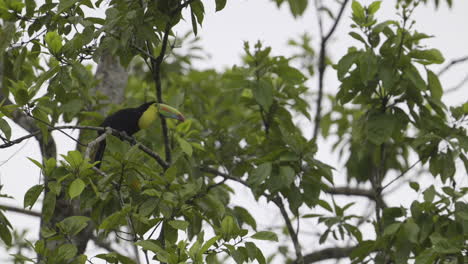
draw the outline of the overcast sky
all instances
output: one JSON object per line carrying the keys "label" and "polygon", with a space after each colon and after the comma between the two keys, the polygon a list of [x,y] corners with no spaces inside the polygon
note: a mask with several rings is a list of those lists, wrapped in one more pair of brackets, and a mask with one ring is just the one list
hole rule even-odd
{"label": "overcast sky", "polygon": [[[260,39],[264,44],[272,47],[274,55],[285,55],[292,51],[286,46],[287,39],[294,38],[307,31],[314,40],[318,40],[317,31],[316,14],[310,6],[301,19],[293,19],[286,4],[279,10],[272,1],[262,0],[229,0],[225,9],[214,14],[214,1],[205,1],[206,13],[203,27],[199,31],[199,35],[202,39],[201,44],[204,50],[211,54],[211,58],[195,66],[221,69],[239,63],[244,41],[255,42]],[[447,60],[458,58],[468,55],[468,37],[466,33],[468,1],[456,0],[453,9],[449,10],[443,3],[437,12],[432,5],[418,8],[413,18],[417,21],[415,28],[419,31],[436,37],[423,43],[429,47],[441,50]],[[40,160],[37,142],[32,139],[7,149],[0,149],[0,184],[6,185],[1,192],[14,196],[14,200],[0,200],[0,204],[10,204],[22,207],[24,193],[32,186],[39,183],[40,171],[25,157],[30,157]],[[258,218],[261,226],[265,227],[270,224],[279,225],[283,222],[274,222],[277,215],[276,208],[262,204],[258,207],[254,202],[250,192],[241,188],[236,188],[239,195],[234,199],[234,203],[247,205]],[[333,38],[328,54],[335,63],[345,52],[350,45],[358,45],[355,40],[348,36],[350,21],[350,7],[348,6],[345,16]],[[441,79],[445,89],[457,84],[468,72],[466,64],[454,68]],[[38,221],[18,214],[6,213],[16,228],[30,228],[34,237],[37,233]],[[329,144],[320,143],[318,159],[326,161],[337,168],[337,178],[345,173],[334,156],[330,158]],[[399,19],[395,14],[394,1],[385,0],[377,16],[380,19]],[[465,88],[443,98],[447,104],[454,105],[467,101],[468,97]],[[390,204],[396,205],[400,203],[406,204],[417,195],[404,186],[392,197],[406,197],[406,200],[390,199]],[[74,142],[55,131],[54,135],[58,138],[58,151],[62,154],[76,146]],[[326,79],[326,93],[336,93],[338,86],[334,72],[329,69]],[[177,26],[176,30],[180,35],[190,29],[190,20],[184,25]],[[13,139],[26,134],[16,127],[13,132]],[[310,124],[300,120],[306,134],[311,128]],[[314,90],[315,80],[311,80],[311,89]],[[312,241],[310,246],[318,246]],[[40,209],[39,205],[35,207],[36,211]],[[3,258],[0,251],[0,263]],[[430,185],[429,181],[423,184]]]}

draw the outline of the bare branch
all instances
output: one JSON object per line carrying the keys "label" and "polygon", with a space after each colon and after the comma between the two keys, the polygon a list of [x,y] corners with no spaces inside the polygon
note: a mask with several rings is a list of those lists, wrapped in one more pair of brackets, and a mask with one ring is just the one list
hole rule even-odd
{"label": "bare branch", "polygon": [[449,69],[457,64],[464,63],[462,62],[468,61],[468,56],[466,56],[456,59],[454,59],[448,63],[445,67],[440,70],[437,74],[439,76],[443,75],[443,74],[449,70]]}
{"label": "bare branch", "polygon": [[[304,263],[306,264],[313,263],[329,259],[337,259],[349,257],[350,253],[356,248],[354,247],[330,247],[332,248],[327,248],[308,254],[304,256]],[[294,263],[298,263],[296,260]]]}
{"label": "bare branch", "polygon": [[227,179],[238,182],[242,184],[247,187],[250,187],[246,182],[239,178],[231,176],[225,173],[219,171],[213,168],[207,167],[201,167],[200,170],[204,172],[210,173],[224,178]]}
{"label": "bare branch", "polygon": [[[158,103],[163,103],[162,94],[161,73],[160,69],[166,52],[168,42],[168,38],[172,27],[171,21],[168,21],[164,32],[160,54],[152,62],[153,79],[155,83],[157,99]],[[165,159],[167,163],[171,163],[171,152],[166,119],[163,117],[160,118],[162,127],[163,137],[165,148]],[[149,50],[150,54],[153,52]]]}
{"label": "bare branch", "polygon": [[450,88],[445,91],[444,95],[447,94],[454,92],[462,88],[468,81],[468,73],[458,84],[453,87]]}
{"label": "bare branch", "polygon": [[341,195],[360,196],[361,196],[374,200],[374,191],[369,189],[356,188],[345,186],[347,187],[336,187],[328,189],[324,191],[330,194]]}
{"label": "bare branch", "polygon": [[40,212],[34,211],[29,210],[17,207],[5,205],[0,205],[0,210],[4,210],[21,214],[28,215],[28,216],[41,217],[42,215]]}
{"label": "bare branch", "polygon": [[[321,114],[323,97],[324,83],[324,76],[326,68],[326,62],[325,64],[326,56],[326,45],[328,41],[331,37],[335,31],[343,15],[344,10],[349,0],[344,0],[341,6],[338,14],[336,18],[334,23],[326,35],[323,35],[323,25],[320,13],[318,12],[317,14],[321,35],[321,40],[318,67],[319,68],[318,75],[319,73],[318,80],[318,95],[316,105],[316,114],[314,122],[313,139],[315,141],[317,140],[321,119]],[[317,5],[316,3],[316,7],[318,11]]]}
{"label": "bare branch", "polygon": [[88,143],[87,146],[85,153],[85,158],[90,159],[90,154],[91,150],[95,148],[95,145],[99,144],[102,141],[106,139],[107,135],[112,133],[112,131],[108,129],[107,131],[99,136],[94,140]]}
{"label": "bare branch", "polygon": [[419,163],[421,162],[421,159],[420,159],[414,163],[409,167],[405,170],[401,172],[401,174],[396,177],[384,186],[383,186],[381,190],[383,191],[384,190],[391,185],[396,181],[402,177],[409,171],[413,168]]}
{"label": "bare branch", "polygon": [[272,199],[272,200],[278,207],[279,208],[287,227],[290,236],[294,246],[296,254],[296,259],[295,263],[300,264],[304,264],[304,259],[302,253],[300,244],[298,238],[298,233],[296,233],[289,218],[289,216],[285,208],[283,201],[281,197],[278,196]]}

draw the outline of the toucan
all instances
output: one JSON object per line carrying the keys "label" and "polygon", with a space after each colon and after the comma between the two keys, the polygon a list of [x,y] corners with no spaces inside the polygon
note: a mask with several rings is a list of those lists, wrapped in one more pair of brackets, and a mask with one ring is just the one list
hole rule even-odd
{"label": "toucan", "polygon": [[[114,113],[105,118],[99,127],[110,127],[114,129],[125,133],[130,136],[131,136],[140,130],[149,127],[157,118],[160,115],[166,118],[172,118],[183,122],[185,119],[183,115],[176,109],[168,105],[152,101],[152,102],[145,103],[136,108],[125,108]],[[104,140],[100,142],[100,143],[95,156],[94,161],[100,161],[96,164],[96,168],[100,168],[101,163],[106,146],[106,141]],[[100,130],[99,135],[103,134],[104,132]]]}

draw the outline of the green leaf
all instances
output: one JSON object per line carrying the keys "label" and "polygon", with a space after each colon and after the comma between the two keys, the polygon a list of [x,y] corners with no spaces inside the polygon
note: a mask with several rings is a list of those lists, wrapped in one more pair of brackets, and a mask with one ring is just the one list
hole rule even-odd
{"label": "green leaf", "polygon": [[126,223],[126,215],[130,209],[131,208],[127,207],[122,210],[114,213],[109,216],[103,220],[99,227],[99,229],[109,230],[114,229],[119,226],[125,225]]}
{"label": "green leaf", "polygon": [[195,36],[197,36],[198,32],[198,27],[196,18],[195,14],[193,10],[191,10],[191,19],[192,29]]}
{"label": "green leaf", "polygon": [[218,236],[214,236],[216,237],[213,237],[207,241],[203,245],[200,249],[199,253],[200,252],[202,254],[206,253],[212,245],[213,245],[222,237]]}
{"label": "green leaf", "polygon": [[363,37],[359,34],[355,32],[349,32],[348,34],[355,39],[367,45],[367,43]]}
{"label": "green leaf", "polygon": [[69,193],[70,198],[72,199],[80,195],[86,186],[86,185],[83,180],[82,180],[79,178],[77,178],[70,184],[68,193]]}
{"label": "green leaf", "polygon": [[29,101],[30,97],[28,92],[26,89],[22,88],[19,89],[15,91],[17,92],[12,93],[14,94],[14,98],[17,104],[20,106],[26,105]]}
{"label": "green leaf", "polygon": [[75,3],[81,1],[79,0],[60,0],[58,7],[57,15],[61,13],[67,9],[68,9],[74,5]]}
{"label": "green leaf", "polygon": [[31,208],[35,203],[40,195],[44,189],[44,185],[40,184],[32,187],[25,193],[23,206],[26,208],[29,206]]}
{"label": "green leaf", "polygon": [[[10,230],[7,226],[0,222],[0,238],[7,246],[11,246],[12,244],[12,236]],[[1,211],[0,213],[1,215]]]}
{"label": "green leaf", "polygon": [[418,236],[420,231],[420,227],[415,223],[413,221],[409,221],[405,223],[404,223],[402,227],[403,229],[403,233],[408,240],[413,243],[417,244],[418,242]]}
{"label": "green leaf", "polygon": [[427,87],[425,82],[422,78],[417,68],[412,65],[410,65],[406,70],[404,74],[413,84],[413,85],[421,91],[427,90],[426,89]]}
{"label": "green leaf", "polygon": [[255,230],[256,230],[257,226],[255,218],[250,214],[248,210],[244,208],[239,206],[235,206],[234,209],[234,213],[241,223],[245,223],[249,225]]}
{"label": "green leaf", "polygon": [[78,251],[76,247],[77,246],[75,246],[71,244],[64,244],[60,246],[57,251],[57,255],[60,260],[69,260],[74,257],[75,257]]}
{"label": "green leaf", "polygon": [[45,197],[43,203],[42,215],[45,222],[51,221],[50,220],[54,212],[56,203],[56,196],[54,193],[50,192],[46,192]]}
{"label": "green leaf", "polygon": [[397,123],[397,121],[393,115],[383,113],[377,113],[375,114],[371,114],[367,122],[367,135],[369,140],[376,145],[380,145],[388,140],[391,136]]}
{"label": "green leaf", "polygon": [[139,241],[134,244],[141,247],[145,250],[148,250],[156,254],[157,254],[159,260],[165,262],[167,262],[167,260],[169,257],[169,253],[162,248],[157,244],[154,242],[150,240],[146,240],[142,241]]}
{"label": "green leaf", "polygon": [[338,63],[337,68],[338,80],[342,81],[344,77],[349,70],[353,64],[358,63],[358,59],[361,55],[363,53],[354,51],[349,51],[346,55],[342,57]]}
{"label": "green leaf", "polygon": [[440,64],[444,62],[445,60],[443,56],[439,50],[435,49],[428,49],[426,50],[412,50],[409,54],[409,56],[413,58],[418,60],[418,62],[425,65],[432,64]]}
{"label": "green leaf", "polygon": [[307,7],[308,3],[308,0],[288,0],[291,12],[292,13],[294,17],[298,17],[302,15]]}
{"label": "green leaf", "polygon": [[191,13],[196,17],[196,21],[197,21],[199,25],[203,25],[202,24],[204,17],[204,6],[201,0],[197,0],[190,3]]}
{"label": "green leaf", "polygon": [[70,166],[72,170],[77,171],[79,170],[79,168],[83,161],[83,158],[80,152],[75,150],[73,151],[69,151],[66,156],[64,155],[61,156],[67,161],[67,162]]}
{"label": "green leaf", "polygon": [[358,1],[354,0],[353,1],[351,6],[352,8],[353,20],[358,24],[364,20],[365,16],[365,11],[361,4]]}
{"label": "green leaf", "polygon": [[462,245],[457,245],[455,241],[442,236],[441,234],[437,233],[433,233],[430,237],[430,239],[433,245],[433,248],[436,253],[447,254],[456,254],[462,251]]}
{"label": "green leaf", "polygon": [[181,220],[172,220],[168,222],[170,226],[171,226],[176,229],[183,230],[185,231],[189,225],[189,222]]}
{"label": "green leaf", "polygon": [[62,232],[67,235],[75,236],[76,235],[81,231],[88,226],[88,221],[90,221],[90,217],[80,216],[70,216],[59,222],[57,225]]}
{"label": "green leaf", "polygon": [[62,47],[62,39],[60,35],[55,31],[51,31],[53,32],[48,32],[45,37],[45,41],[50,51],[55,54],[59,53]]}
{"label": "green leaf", "polygon": [[1,118],[0,119],[0,129],[4,134],[6,139],[10,140],[11,138],[11,128],[7,121],[5,119]]}
{"label": "green leaf", "polygon": [[375,1],[371,4],[370,4],[368,8],[367,8],[369,15],[373,15],[374,14],[379,10],[381,5],[381,1]]}
{"label": "green leaf", "polygon": [[259,240],[266,240],[278,242],[278,238],[276,234],[274,232],[266,231],[262,231],[255,233],[251,238]]}
{"label": "green leaf", "polygon": [[274,170],[267,184],[270,189],[270,190],[275,191],[279,189],[286,188],[290,187],[291,183],[293,183],[295,178],[295,171],[289,166],[280,166],[279,171],[275,170]]}
{"label": "green leaf", "polygon": [[436,255],[432,248],[426,248],[424,251],[417,255],[415,260],[415,264],[434,264],[437,257],[437,253]]}
{"label": "green leaf", "polygon": [[233,237],[237,236],[239,229],[235,220],[232,216],[228,215],[224,217],[221,223],[221,229],[223,236],[223,238],[228,240]]}
{"label": "green leaf", "polygon": [[179,145],[184,153],[186,154],[190,157],[192,156],[193,150],[192,145],[184,139],[180,137],[177,137],[177,142],[178,140]]}
{"label": "green leaf", "polygon": [[370,81],[374,79],[378,71],[377,62],[377,57],[372,50],[368,50],[359,57],[359,70],[361,79],[364,84],[367,85],[368,81]]}
{"label": "green leaf", "polygon": [[253,185],[258,185],[262,184],[265,180],[271,173],[272,169],[272,165],[269,161],[265,163],[261,164],[251,173],[250,174],[248,180],[247,179],[248,184]]}
{"label": "green leaf", "polygon": [[423,193],[424,201],[427,202],[432,203],[435,197],[436,193],[434,186],[430,186],[430,187],[426,189]]}
{"label": "green leaf", "polygon": [[32,87],[30,91],[30,95],[31,97],[36,95],[39,90],[44,82],[50,79],[59,71],[61,67],[59,66],[54,66],[47,71],[43,73],[37,78],[34,86]]}
{"label": "green leaf", "polygon": [[273,102],[273,87],[271,83],[262,79],[262,80],[259,81],[258,86],[253,89],[253,94],[257,103],[263,107],[264,111],[268,111]]}
{"label": "green leaf", "polygon": [[225,7],[227,0],[215,0],[216,4],[216,12],[221,11]]}
{"label": "green leaf", "polygon": [[413,181],[409,183],[410,187],[415,191],[418,192],[420,188],[420,187],[419,183],[415,182],[414,183]]}
{"label": "green leaf", "polygon": [[443,92],[443,90],[441,84],[437,75],[433,72],[429,70],[427,70],[428,82],[428,86],[431,92],[432,97],[438,100],[440,100],[442,96]]}
{"label": "green leaf", "polygon": [[174,181],[177,175],[177,166],[172,166],[166,170],[164,174],[164,178],[170,183]]}

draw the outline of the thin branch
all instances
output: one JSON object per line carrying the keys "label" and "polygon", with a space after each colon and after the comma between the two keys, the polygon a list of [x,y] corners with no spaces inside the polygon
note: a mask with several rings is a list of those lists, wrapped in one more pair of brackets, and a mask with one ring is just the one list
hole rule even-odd
{"label": "thin branch", "polygon": [[[139,142],[134,138],[123,133],[117,130],[113,129],[109,127],[108,128],[89,126],[58,126],[56,127],[50,127],[48,131],[63,129],[76,129],[87,130],[102,131],[106,131],[106,129],[110,129],[112,131],[112,135],[119,137],[119,138],[128,142],[132,145],[138,145],[138,148],[153,158],[165,169],[169,168],[169,164],[158,154]],[[0,148],[4,148],[9,147],[15,144],[17,144],[27,139],[35,136],[41,133],[39,130],[30,134],[8,142],[4,144],[0,145]]]}
{"label": "thin branch", "polygon": [[356,188],[345,186],[347,187],[337,187],[326,189],[325,192],[331,194],[340,195],[357,196],[361,196],[374,200],[374,191],[369,189]]}
{"label": "thin branch", "polygon": [[[168,21],[164,32],[160,54],[157,56],[155,60],[152,60],[153,79],[155,83],[157,99],[158,103],[163,103],[162,95],[161,72],[161,65],[163,61],[166,52],[168,41],[169,34],[171,30],[172,26],[171,21]],[[165,159],[167,163],[171,163],[171,152],[166,119],[162,117],[160,118],[162,127],[163,137],[165,148]],[[153,51],[148,51],[151,53]]]}
{"label": "thin branch", "polygon": [[8,211],[22,214],[30,216],[39,217],[43,216],[42,215],[40,212],[34,211],[29,210],[17,207],[6,205],[0,205],[0,210],[4,210]]}
{"label": "thin branch", "polygon": [[462,62],[468,61],[468,56],[465,56],[460,58],[451,60],[448,64],[437,73],[438,76],[440,76],[449,70],[449,69],[457,64],[464,63]]}
{"label": "thin branch", "polygon": [[90,154],[91,150],[95,148],[95,145],[99,144],[100,142],[105,140],[107,136],[107,135],[112,133],[112,131],[110,129],[105,132],[107,133],[104,133],[99,136],[94,140],[88,143],[87,146],[85,153],[85,158],[90,159]]}
{"label": "thin branch", "polygon": [[396,181],[402,177],[409,171],[413,168],[419,163],[421,162],[421,159],[419,159],[419,160],[412,164],[412,165],[402,172],[401,173],[401,174],[396,177],[384,186],[382,187],[381,191],[385,190],[388,187]]}
{"label": "thin branch", "polygon": [[238,182],[242,184],[247,187],[251,187],[246,182],[239,178],[231,176],[225,173],[219,171],[213,168],[207,167],[201,167],[200,170],[204,172],[210,173],[224,178],[227,179]]}
{"label": "thin branch", "polygon": [[444,95],[454,92],[462,88],[468,81],[468,73],[458,84],[453,87],[450,88],[445,91]]}
{"label": "thin branch", "polygon": [[[350,253],[356,248],[354,247],[330,247],[332,248],[327,248],[313,252],[304,256],[304,263],[307,264],[313,263],[329,259],[337,259],[349,257]],[[293,263],[300,263],[297,260]]]}
{"label": "thin branch", "polygon": [[336,29],[343,15],[343,13],[347,4],[349,1],[350,0],[345,0],[342,4],[339,11],[338,15],[336,18],[334,23],[327,34],[323,40],[326,42],[328,41],[331,36],[332,36]]}
{"label": "thin branch", "polygon": [[[320,51],[319,56],[319,64],[318,68],[319,68],[318,84],[319,88],[317,100],[316,105],[316,114],[314,122],[314,127],[312,140],[316,141],[318,136],[320,126],[321,118],[322,103],[323,99],[324,81],[324,76],[326,68],[326,62],[325,64],[326,56],[326,45],[328,41],[331,37],[335,31],[343,15],[346,6],[349,0],[344,0],[341,6],[338,14],[336,18],[334,23],[326,35],[323,35],[323,25],[321,16],[319,12],[317,14],[321,35]],[[317,4],[316,6],[317,10],[318,10]]]}
{"label": "thin branch", "polygon": [[300,244],[298,239],[298,235],[295,231],[289,218],[289,216],[285,208],[283,201],[281,197],[277,196],[271,200],[277,205],[280,210],[282,216],[285,221],[288,231],[294,246],[296,255],[296,263],[299,264],[304,264],[304,259],[302,253]]}

